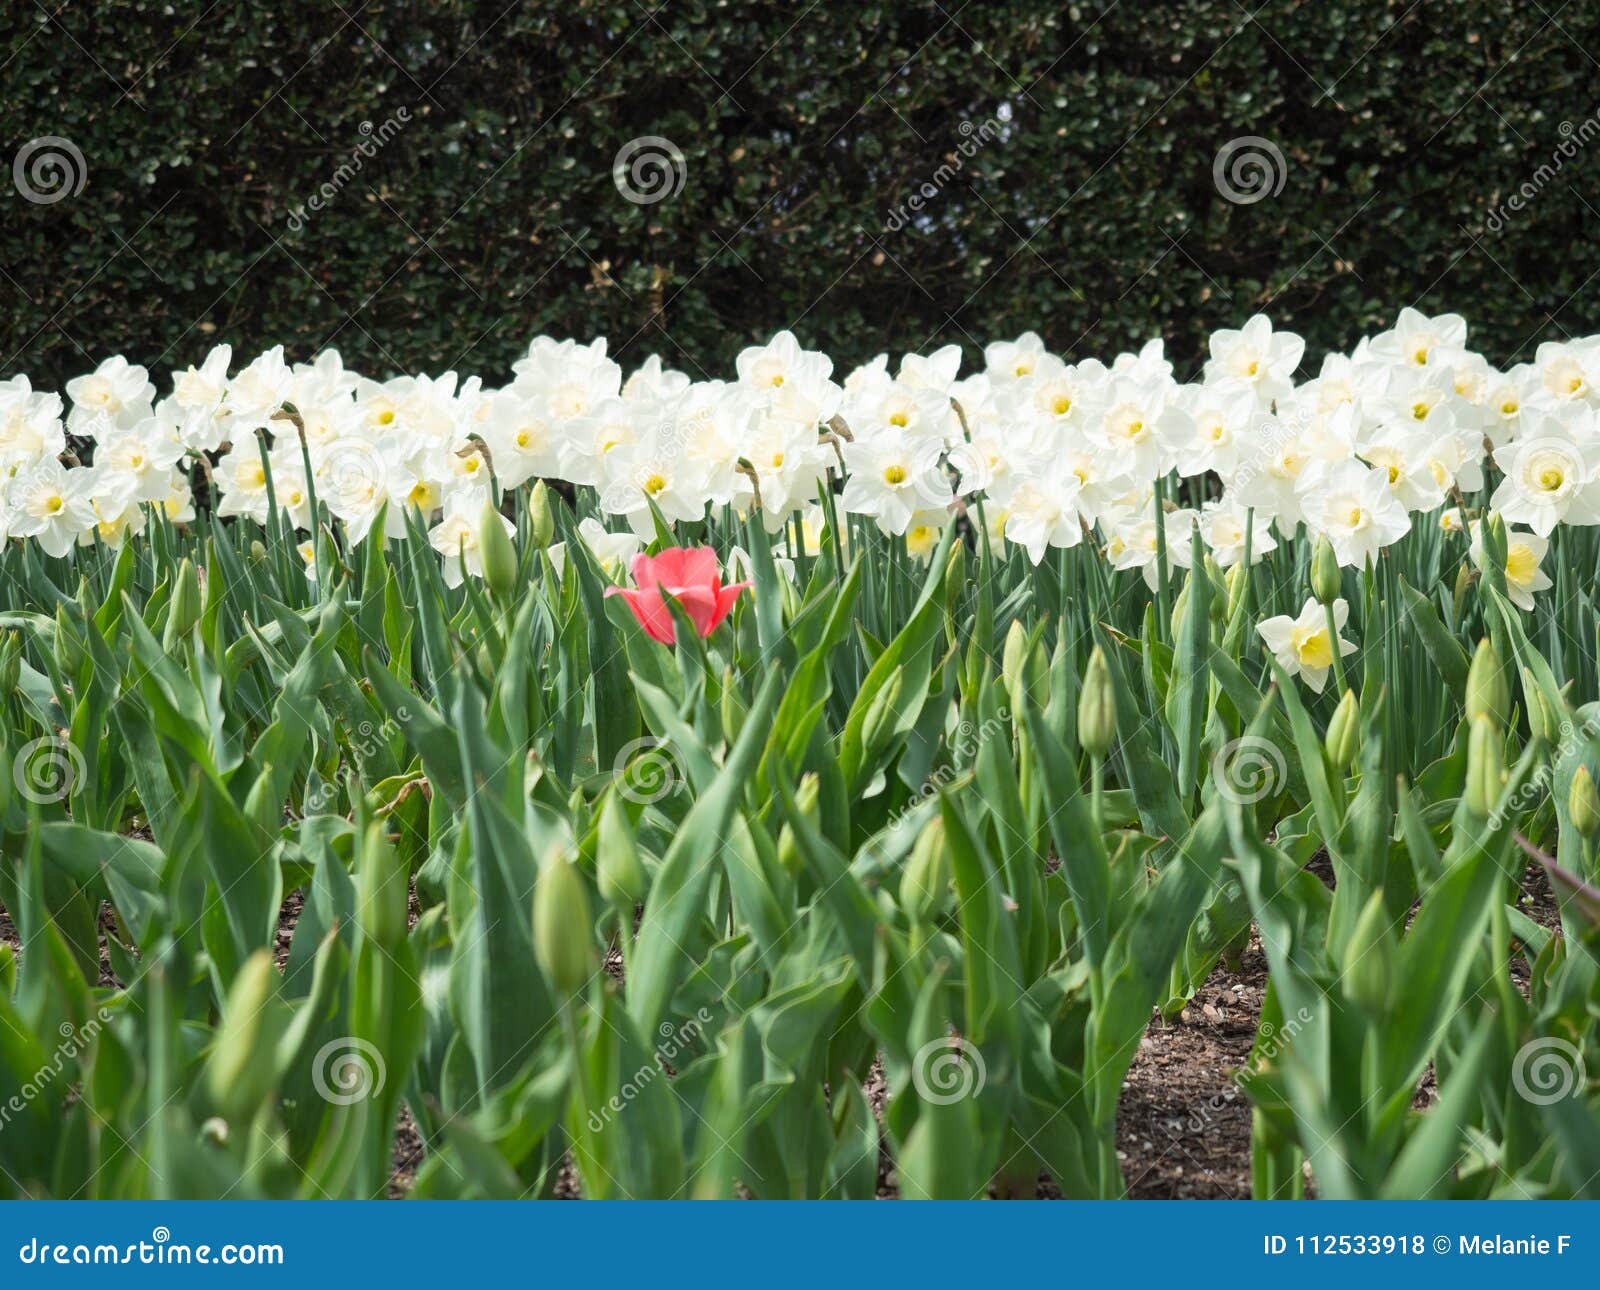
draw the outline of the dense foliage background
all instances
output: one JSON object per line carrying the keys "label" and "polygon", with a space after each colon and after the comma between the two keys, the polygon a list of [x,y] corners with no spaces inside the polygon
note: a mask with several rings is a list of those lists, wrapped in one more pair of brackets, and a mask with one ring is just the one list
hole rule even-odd
{"label": "dense foliage background", "polygon": [[[23,371],[51,387],[115,351],[159,369],[198,360],[217,339],[248,353],[281,340],[298,359],[329,343],[370,372],[459,368],[498,379],[532,334],[608,335],[629,362],[654,352],[694,374],[721,375],[738,345],[787,325],[846,364],[886,350],[981,341],[1035,327],[1059,350],[1102,353],[1161,332],[1186,370],[1206,332],[1263,308],[1321,348],[1347,345],[1407,304],[1468,314],[1481,349],[1504,362],[1542,341],[1600,329],[1587,245],[1600,204],[1592,139],[1600,6],[1482,0],[1243,5],[1228,2],[1045,5],[972,0],[922,4],[325,0],[280,5],[97,1],[9,6],[1,21],[0,142],[6,164],[37,135],[70,138],[86,160],[84,190],[48,205],[0,188],[0,377]],[[670,138],[686,159],[682,191],[653,206],[624,201],[611,174],[618,148],[642,134]],[[1212,176],[1219,148],[1243,134],[1269,139],[1286,158],[1281,191],[1245,206],[1222,199]],[[925,183],[936,190],[914,220],[893,215]],[[336,188],[320,209],[293,218],[325,183]],[[1519,213],[1503,206],[1523,184],[1533,190]],[[363,141],[387,140],[348,174]]]}

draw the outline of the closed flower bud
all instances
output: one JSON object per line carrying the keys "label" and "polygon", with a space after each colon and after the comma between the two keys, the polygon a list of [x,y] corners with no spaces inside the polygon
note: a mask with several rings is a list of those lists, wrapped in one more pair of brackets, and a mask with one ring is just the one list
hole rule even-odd
{"label": "closed flower bud", "polygon": [[249,550],[249,556],[252,563],[259,564],[265,563],[268,557],[268,551],[264,543],[258,539],[251,542]]}
{"label": "closed flower bud", "polygon": [[1475,580],[1477,575],[1469,563],[1464,561],[1460,566],[1453,590],[1453,604],[1455,615],[1459,620],[1465,604],[1467,593]]}
{"label": "closed flower bud", "polygon": [[922,922],[937,910],[949,886],[950,868],[943,819],[935,814],[923,827],[917,838],[903,874],[899,890],[900,904],[912,922]]}
{"label": "closed flower bud", "polygon": [[1334,550],[1325,535],[1316,539],[1311,560],[1310,577],[1311,589],[1316,599],[1324,605],[1331,605],[1339,597],[1342,587],[1342,576]]}
{"label": "closed flower bud", "polygon": [[1002,677],[1007,690],[1015,700],[1016,688],[1020,683],[1028,646],[1028,634],[1020,620],[1013,619],[1005,637],[1002,653]]}
{"label": "closed flower bud", "polygon": [[1498,801],[1502,785],[1502,760],[1501,737],[1492,720],[1484,715],[1473,720],[1469,736],[1466,776],[1463,798],[1469,810],[1476,815],[1487,818]]}
{"label": "closed flower bud", "polygon": [[364,935],[378,946],[391,950],[404,941],[407,933],[409,897],[409,870],[391,842],[381,821],[374,821],[368,828],[362,843],[357,869],[357,922]]}
{"label": "closed flower bud", "polygon": [[1568,801],[1568,813],[1573,827],[1582,837],[1591,838],[1600,830],[1600,797],[1588,767],[1580,764],[1575,771],[1570,787]]}
{"label": "closed flower bud", "polygon": [[536,957],[541,969],[558,995],[564,999],[580,994],[589,981],[593,966],[592,915],[588,894],[581,876],[567,858],[559,852],[553,852],[544,861],[535,885],[533,908],[533,932]]}
{"label": "closed flower bud", "polygon": [[951,553],[946,565],[943,584],[944,607],[947,618],[953,616],[967,585],[965,562],[966,553],[964,544],[957,540],[952,544]]}
{"label": "closed flower bud", "polygon": [[1475,720],[1481,716],[1487,717],[1499,728],[1504,728],[1509,716],[1509,690],[1498,655],[1489,639],[1484,637],[1479,643],[1470,666],[1466,686],[1465,707],[1468,720]]}
{"label": "closed flower bud", "polygon": [[721,679],[720,716],[724,737],[730,745],[735,742],[743,726],[743,721],[748,709],[736,685],[732,668],[728,667],[724,671]]}
{"label": "closed flower bud", "polygon": [[1328,725],[1325,741],[1326,750],[1330,760],[1335,767],[1343,769],[1351,765],[1359,748],[1360,720],[1359,706],[1353,691],[1347,691],[1341,699]]}
{"label": "closed flower bud", "polygon": [[188,636],[200,617],[204,605],[196,571],[192,561],[186,557],[181,562],[175,576],[163,639],[164,647],[169,650]]}
{"label": "closed flower bud", "polygon": [[518,562],[515,548],[506,531],[505,521],[496,507],[486,500],[480,519],[478,538],[479,552],[485,581],[493,594],[503,599],[509,599],[517,585]]}
{"label": "closed flower bud", "polygon": [[1225,621],[1226,603],[1227,575],[1208,552],[1204,559],[1204,569],[1211,586],[1208,601],[1208,613],[1212,622],[1219,624]]}
{"label": "closed flower bud", "polygon": [[543,550],[549,547],[554,537],[555,525],[549,489],[543,480],[538,480],[531,491],[528,502],[529,527],[531,540],[537,549]]}
{"label": "closed flower bud", "polygon": [[1508,543],[1505,522],[1499,512],[1490,512],[1483,527],[1484,565],[1503,572],[1506,564]]}
{"label": "closed flower bud", "polygon": [[[819,807],[820,781],[815,772],[809,772],[801,778],[795,793],[796,804],[802,817],[814,828],[819,817]],[[791,874],[797,874],[804,869],[804,861],[795,838],[792,825],[786,822],[781,829],[778,844],[778,856],[780,864]]]}
{"label": "closed flower bud", "polygon": [[1020,714],[1028,702],[1041,707],[1047,698],[1049,661],[1040,642],[1036,640],[1030,642],[1028,633],[1022,629],[1020,622],[1014,621],[1006,639],[1003,657],[1002,677],[1013,712]]}
{"label": "closed flower bud", "polygon": [[899,697],[903,681],[903,667],[896,667],[885,684],[871,702],[864,718],[861,730],[863,749],[870,751],[876,750],[880,736],[886,735],[894,716],[894,706]]}
{"label": "closed flower bud", "polygon": [[1528,720],[1532,734],[1552,745],[1559,743],[1561,736],[1561,721],[1537,683],[1531,671],[1524,667],[1521,671]]}
{"label": "closed flower bud", "polygon": [[1381,893],[1375,892],[1366,904],[1346,945],[1341,965],[1341,981],[1346,997],[1371,1017],[1381,1018],[1388,1012],[1395,985],[1394,978],[1397,947],[1393,926]]}
{"label": "closed flower bud", "polygon": [[4,632],[0,637],[0,694],[10,694],[16,687],[20,678],[21,658],[21,649],[19,633],[13,630]]}
{"label": "closed flower bud", "polygon": [[274,1053],[280,1021],[276,1008],[277,971],[270,953],[259,949],[243,963],[228,992],[206,1070],[206,1085],[211,1098],[230,1120],[245,1122],[272,1092],[274,1077]]}
{"label": "closed flower bud", "polygon": [[1230,567],[1226,572],[1225,583],[1227,601],[1226,610],[1230,618],[1235,613],[1247,587],[1249,572],[1246,566],[1241,562]]}
{"label": "closed flower bud", "polygon": [[597,865],[598,886],[602,897],[614,906],[630,908],[643,900],[646,892],[646,874],[639,856],[633,828],[615,793],[609,793],[601,808],[598,834]]}
{"label": "closed flower bud", "polygon": [[1082,680],[1078,708],[1078,739],[1081,746],[1094,758],[1104,758],[1110,750],[1116,731],[1116,699],[1109,668],[1100,646],[1096,646],[1089,660]]}
{"label": "closed flower bud", "polygon": [[55,612],[54,655],[56,665],[69,680],[75,679],[87,656],[84,644],[71,619],[67,614],[64,605],[58,604]]}

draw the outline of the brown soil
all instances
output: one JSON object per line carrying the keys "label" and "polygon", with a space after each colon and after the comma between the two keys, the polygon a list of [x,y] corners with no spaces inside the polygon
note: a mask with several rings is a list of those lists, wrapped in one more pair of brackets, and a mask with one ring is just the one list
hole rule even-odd
{"label": "brown soil", "polygon": [[1118,1151],[1131,1199],[1234,1199],[1250,1197],[1250,1102],[1235,1082],[1235,1072],[1244,1066],[1255,1037],[1266,980],[1266,963],[1258,941],[1253,936],[1236,973],[1219,963],[1189,1005],[1170,1023],[1157,1017],[1149,1027],[1125,1081],[1118,1116]]}

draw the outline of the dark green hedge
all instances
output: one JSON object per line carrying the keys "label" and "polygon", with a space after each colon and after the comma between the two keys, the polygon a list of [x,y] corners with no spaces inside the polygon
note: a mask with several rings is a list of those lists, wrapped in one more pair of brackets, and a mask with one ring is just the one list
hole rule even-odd
{"label": "dark green hedge", "polygon": [[[533,333],[606,335],[635,362],[654,350],[689,372],[723,373],[737,346],[785,325],[848,364],[877,352],[956,340],[968,346],[1033,327],[1061,350],[1102,353],[1159,331],[1188,362],[1211,330],[1264,307],[1320,348],[1347,345],[1406,305],[1467,313],[1492,357],[1527,355],[1538,341],[1600,330],[1596,252],[1600,131],[1600,5],[1542,3],[1267,3],[1253,16],[1238,2],[1051,4],[949,0],[928,4],[338,0],[249,3],[120,2],[19,4],[0,17],[0,139],[6,164],[34,136],[65,136],[83,152],[88,180],[79,194],[42,206],[0,187],[0,369],[53,385],[114,351],[164,370],[227,338],[247,353],[280,340],[299,358],[328,342],[371,371],[460,368],[499,378]],[[621,145],[644,134],[672,139],[686,159],[683,190],[660,204],[636,207],[618,195],[611,168]],[[1225,202],[1212,181],[1217,150],[1244,134],[1268,138],[1287,158],[1281,192],[1250,205]],[[325,183],[338,186],[323,208],[294,217]],[[376,153],[335,181],[365,140]],[[937,188],[917,213],[905,204],[925,183]]]}

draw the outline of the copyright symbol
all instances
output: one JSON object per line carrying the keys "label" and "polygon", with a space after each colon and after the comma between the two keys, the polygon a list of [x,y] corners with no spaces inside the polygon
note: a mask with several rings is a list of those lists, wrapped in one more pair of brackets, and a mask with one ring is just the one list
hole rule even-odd
{"label": "copyright symbol", "polygon": [[1435,1237],[1433,1243],[1435,1251],[1440,1254],[1446,1254],[1450,1252],[1451,1248],[1451,1239],[1445,1235],[1440,1235]]}

